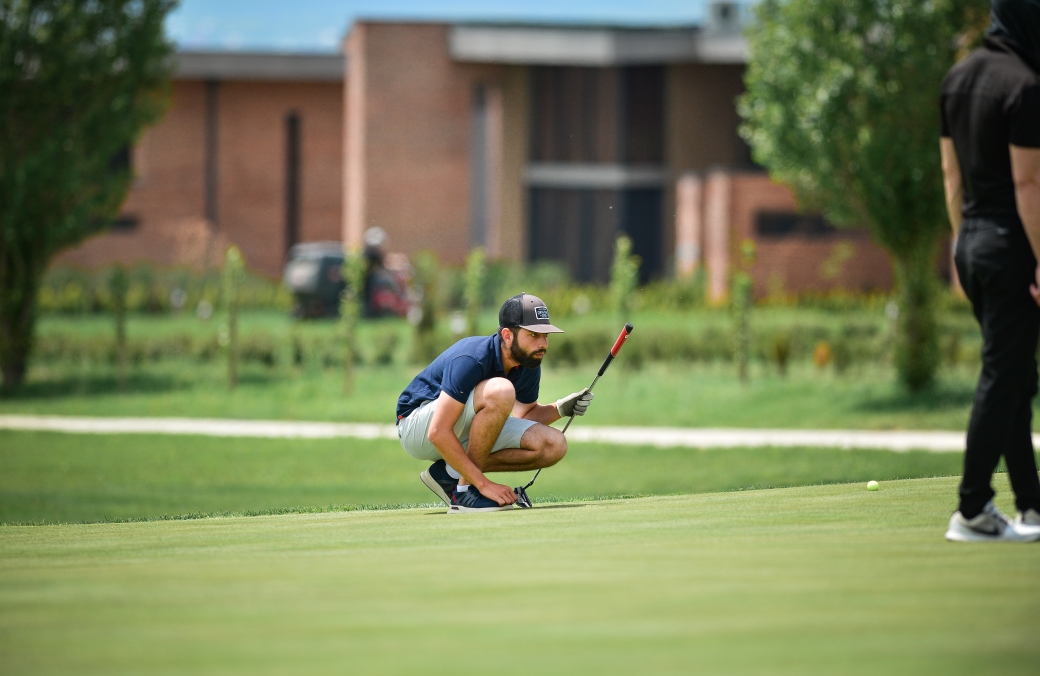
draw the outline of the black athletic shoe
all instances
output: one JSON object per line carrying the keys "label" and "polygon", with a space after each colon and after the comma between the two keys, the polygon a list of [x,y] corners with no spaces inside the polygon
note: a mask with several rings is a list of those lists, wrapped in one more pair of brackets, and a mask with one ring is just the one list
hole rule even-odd
{"label": "black athletic shoe", "polygon": [[468,490],[464,492],[456,490],[452,493],[452,499],[451,504],[448,509],[449,514],[455,513],[474,512],[487,512],[508,510],[513,508],[513,505],[500,505],[496,502],[484,496],[473,486],[469,486]]}
{"label": "black athletic shoe", "polygon": [[459,481],[451,477],[447,472],[445,460],[441,459],[432,464],[428,469],[423,471],[420,475],[422,482],[449,507],[452,503],[450,496],[454,493]]}

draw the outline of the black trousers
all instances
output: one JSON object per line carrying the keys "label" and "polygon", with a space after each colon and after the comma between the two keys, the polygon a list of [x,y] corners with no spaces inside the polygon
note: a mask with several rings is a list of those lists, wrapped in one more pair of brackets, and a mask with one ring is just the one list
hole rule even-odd
{"label": "black trousers", "polygon": [[982,330],[982,370],[976,392],[968,429],[963,479],[959,489],[960,511],[967,518],[975,517],[995,494],[991,486],[992,475],[1001,457],[1005,459],[1018,510],[1040,509],[1040,484],[1031,436],[1032,400],[1039,390],[1036,353],[1040,324],[1040,309],[1029,293],[1029,285],[1035,282],[1036,261],[1022,225],[1017,220],[966,219],[959,234],[955,254],[957,272]]}

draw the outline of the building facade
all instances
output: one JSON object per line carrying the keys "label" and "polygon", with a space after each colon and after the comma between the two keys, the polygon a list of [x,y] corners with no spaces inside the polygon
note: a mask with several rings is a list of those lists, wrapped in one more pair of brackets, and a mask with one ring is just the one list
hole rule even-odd
{"label": "building facade", "polygon": [[171,105],[160,123],[146,131],[130,153],[135,179],[120,216],[109,233],[94,238],[61,256],[58,262],[89,267],[146,261],[159,265],[203,267],[218,260],[229,242],[239,245],[252,269],[276,277],[280,272],[288,246],[298,241],[337,240],[342,236],[343,61],[341,57],[224,53],[181,53],[172,86]]}
{"label": "building facade", "polygon": [[756,169],[738,132],[737,97],[741,94],[747,47],[735,22],[718,21],[705,27],[662,29],[358,21],[350,28],[340,56],[181,52],[169,110],[163,121],[145,133],[131,155],[137,179],[115,229],[63,255],[61,262],[90,266],[146,260],[162,265],[207,265],[232,241],[240,246],[251,268],[273,277],[280,274],[289,246],[300,241],[334,240],[358,246],[366,229],[377,226],[389,233],[389,249],[407,254],[431,248],[448,264],[460,264],[471,247],[484,246],[491,258],[520,262],[551,260],[565,265],[577,281],[606,282],[617,235],[628,234],[641,261],[643,279],[689,274],[706,264],[713,289],[723,294],[740,240],[759,240],[759,294],[779,285],[792,292],[811,288],[886,288],[892,281],[886,258],[861,234],[836,232],[810,216],[799,216],[792,195]]}

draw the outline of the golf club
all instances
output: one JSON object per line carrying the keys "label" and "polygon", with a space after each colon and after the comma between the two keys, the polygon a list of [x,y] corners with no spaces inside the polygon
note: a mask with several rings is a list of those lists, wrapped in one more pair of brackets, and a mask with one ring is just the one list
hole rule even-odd
{"label": "golf club", "polygon": [[[587,390],[591,392],[597,382],[604,374],[633,330],[633,324],[626,323],[610,351],[599,369],[597,374]],[[535,482],[542,469],[538,469],[533,477],[527,484],[513,488],[518,498],[516,505],[524,509],[532,507],[532,503],[526,492]],[[576,416],[572,414],[562,431],[564,435]]]}

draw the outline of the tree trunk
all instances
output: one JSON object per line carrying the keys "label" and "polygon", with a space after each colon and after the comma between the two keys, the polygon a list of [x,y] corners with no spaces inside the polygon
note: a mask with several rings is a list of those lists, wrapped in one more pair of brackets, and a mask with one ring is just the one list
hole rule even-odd
{"label": "tree trunk", "polygon": [[926,246],[919,246],[894,258],[898,297],[899,314],[897,320],[895,363],[900,381],[912,392],[919,392],[931,386],[934,382],[940,359],[935,302],[937,293],[933,242],[929,241]]}
{"label": "tree trunk", "polygon": [[[35,280],[25,279],[15,280],[3,278],[0,282],[0,320],[0,373],[2,377],[0,388],[5,392],[13,391],[23,383],[26,373],[33,342],[34,327],[36,316],[35,300],[37,288]],[[20,287],[21,293],[10,293],[5,288]],[[8,274],[14,272],[6,265]]]}

